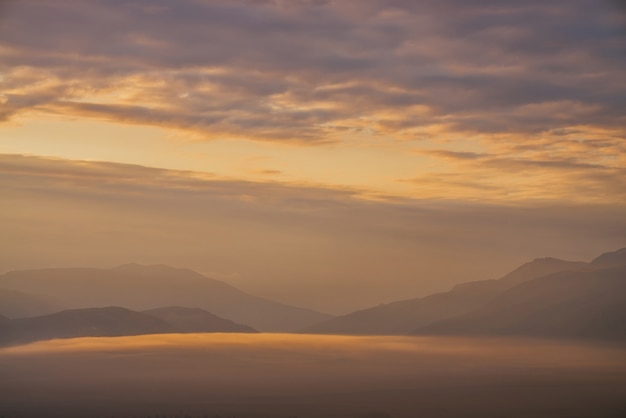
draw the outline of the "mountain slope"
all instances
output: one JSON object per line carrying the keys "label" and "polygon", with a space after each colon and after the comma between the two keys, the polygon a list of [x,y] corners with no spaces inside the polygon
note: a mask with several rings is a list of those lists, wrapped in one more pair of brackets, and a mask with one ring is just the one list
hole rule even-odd
{"label": "mountain slope", "polygon": [[414,334],[489,335],[508,335],[559,338],[598,339],[626,341],[626,267],[558,273],[539,278],[516,286],[504,292],[489,303],[471,312],[458,317],[440,321],[415,329]]}
{"label": "mountain slope", "polygon": [[552,273],[567,270],[576,270],[586,267],[588,263],[564,261],[552,258],[540,258],[521,266],[498,280],[488,280],[464,283],[457,286],[450,291],[431,295],[426,297],[394,302],[340,316],[304,329],[303,332],[316,333],[345,334],[406,334],[418,327],[436,321],[464,314],[488,302],[501,292],[524,282]]}
{"label": "mountain slope", "polygon": [[63,308],[48,301],[44,298],[23,292],[9,289],[0,289],[0,314],[9,318],[17,318],[37,316],[62,310]]}
{"label": "mountain slope", "polygon": [[613,267],[626,266],[626,248],[623,248],[616,251],[612,252],[605,253],[599,256],[592,261],[591,264],[596,267],[604,268]]}
{"label": "mountain slope", "polygon": [[198,332],[231,332],[250,333],[259,332],[248,326],[239,324],[229,320],[220,317],[204,310],[196,308],[172,307],[165,307],[144,311],[142,313],[159,319],[171,325],[181,332],[189,333]]}
{"label": "mountain slope", "polygon": [[108,306],[120,306],[140,311],[168,306],[175,306],[201,308],[239,323],[248,324],[263,331],[289,331],[299,329],[330,318],[330,315],[282,304],[247,294],[223,282],[206,277],[191,270],[175,268],[161,265],[147,266],[131,264],[109,269],[83,268],[48,269],[13,271],[0,276],[0,287],[30,293],[43,294],[56,304],[71,308],[82,308]]}
{"label": "mountain slope", "polygon": [[67,310],[47,315],[28,318],[14,319],[4,324],[10,327],[9,338],[5,337],[5,342],[20,343],[57,338],[67,338],[93,336],[118,336],[176,332],[177,330],[171,325],[157,318],[119,307],[106,307],[104,308],[96,308]]}
{"label": "mountain slope", "polygon": [[102,308],[73,309],[35,317],[15,319],[10,319],[0,315],[0,344],[20,344],[49,339],[83,337],[102,337],[152,334],[208,332],[241,332],[248,333],[257,331],[249,327],[221,318],[203,310],[177,307],[171,308],[161,308],[144,312],[136,312],[120,307],[104,307]]}

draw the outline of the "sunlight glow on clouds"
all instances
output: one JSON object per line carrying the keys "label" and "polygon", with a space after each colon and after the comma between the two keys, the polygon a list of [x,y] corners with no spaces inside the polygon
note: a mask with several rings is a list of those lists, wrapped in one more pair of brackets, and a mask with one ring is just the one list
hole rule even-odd
{"label": "sunlight glow on clouds", "polygon": [[[251,170],[261,178],[269,171],[281,172],[286,180],[352,186],[416,197],[512,200],[542,199],[611,201],[624,199],[623,185],[626,90],[624,82],[623,28],[612,3],[583,0],[550,2],[460,2],[456,0],[433,2],[354,0],[319,2],[296,1],[128,1],[8,1],[0,21],[0,49],[3,101],[0,117],[7,123],[25,124],[53,114],[74,120],[101,122],[158,127],[171,132],[163,135],[181,143],[237,139],[268,142],[273,154],[295,161],[294,167],[274,166]],[[83,158],[183,168],[184,162],[165,159],[157,164],[147,156],[128,161],[125,148],[113,142],[109,151],[92,150]],[[418,150],[447,149],[455,141],[490,155],[486,160],[441,159],[427,153],[411,153],[403,144]],[[348,156],[371,147],[392,149],[379,158],[390,162],[372,168],[378,175],[363,177],[362,161]],[[74,146],[59,144],[56,152],[28,145],[28,139],[3,146],[6,153],[31,153],[67,157]],[[335,153],[337,144],[347,150],[339,160],[342,170],[325,177],[326,158]],[[212,169],[209,159],[200,171],[215,171],[223,175],[251,178],[249,167]],[[57,128],[80,148],[80,141],[69,122]],[[313,160],[314,170],[299,168],[303,159]],[[165,149],[164,142],[154,138],[155,153]],[[413,157],[412,168],[399,172],[391,166],[406,166]],[[223,148],[216,144],[207,151],[219,155]],[[318,155],[306,150],[311,146],[324,148]],[[120,137],[132,142],[133,130]],[[248,156],[228,155],[241,163]]]}

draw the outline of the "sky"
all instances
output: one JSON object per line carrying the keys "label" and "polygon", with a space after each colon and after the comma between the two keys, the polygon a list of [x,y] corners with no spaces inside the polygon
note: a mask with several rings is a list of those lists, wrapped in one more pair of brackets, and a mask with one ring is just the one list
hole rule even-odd
{"label": "sky", "polygon": [[584,260],[626,245],[626,11],[618,1],[603,0],[514,1],[510,0],[230,0],[0,0],[0,189],[4,198],[0,210],[0,270],[61,266],[112,266],[129,262],[160,263],[192,268],[255,294],[333,314],[444,290],[458,282],[499,277],[531,258],[548,256]]}

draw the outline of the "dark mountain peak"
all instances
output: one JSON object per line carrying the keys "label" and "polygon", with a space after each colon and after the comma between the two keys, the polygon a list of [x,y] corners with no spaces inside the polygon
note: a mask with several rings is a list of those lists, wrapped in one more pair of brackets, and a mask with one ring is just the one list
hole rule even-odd
{"label": "dark mountain peak", "polygon": [[175,327],[159,319],[149,315],[135,312],[125,308],[114,306],[107,307],[76,309],[67,310],[41,316],[9,320],[11,321],[5,324],[11,327],[10,334],[0,339],[1,343],[24,343],[41,340],[60,338],[116,336],[179,332]]}
{"label": "dark mountain peak", "polygon": [[191,308],[175,306],[171,306],[143,311],[142,313],[155,317],[175,327],[182,332],[234,332],[253,333],[258,331],[246,325],[240,324],[216,315],[200,308]]}
{"label": "dark mountain peak", "polygon": [[137,312],[126,308],[115,306],[63,310],[50,314],[27,318],[11,319],[0,316],[0,345],[11,344],[21,344],[35,341],[59,338],[128,336],[135,335],[175,333],[216,332],[254,333],[259,332],[248,326],[239,324],[198,308],[171,307],[155,309],[143,312]]}
{"label": "dark mountain peak", "polygon": [[596,258],[591,262],[594,266],[603,267],[613,267],[626,266],[626,247],[612,252],[608,252],[601,255]]}

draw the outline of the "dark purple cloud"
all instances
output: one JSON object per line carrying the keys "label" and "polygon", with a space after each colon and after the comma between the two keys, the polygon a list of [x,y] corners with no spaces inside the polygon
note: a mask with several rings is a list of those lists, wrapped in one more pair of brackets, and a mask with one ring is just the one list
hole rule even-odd
{"label": "dark purple cloud", "polygon": [[[626,123],[622,110],[626,105],[624,22],[613,2],[585,0],[541,1],[355,1],[264,1],[134,0],[130,1],[24,0],[6,2],[0,26],[0,53],[5,90],[21,92],[8,94],[3,119],[29,109],[68,112],[88,107],[88,103],[69,108],[65,102],[81,97],[75,86],[83,88],[82,100],[89,103],[89,90],[115,89],[133,79],[141,95],[122,119],[129,123],[153,124],[261,139],[293,140],[310,143],[336,140],[331,125],[357,126],[353,121],[363,116],[376,118],[371,129],[399,135],[400,130],[445,123],[451,131],[477,133],[536,133],[564,127],[591,125],[623,130]],[[527,114],[525,107],[560,102],[587,108],[586,112]],[[97,108],[102,117],[118,119],[123,102]],[[26,68],[39,70],[39,79],[25,80],[20,71]],[[431,113],[417,117],[411,109],[414,104],[428,107]],[[35,87],[44,80],[54,85],[44,92]],[[392,121],[376,115],[392,112],[397,115]]]}

